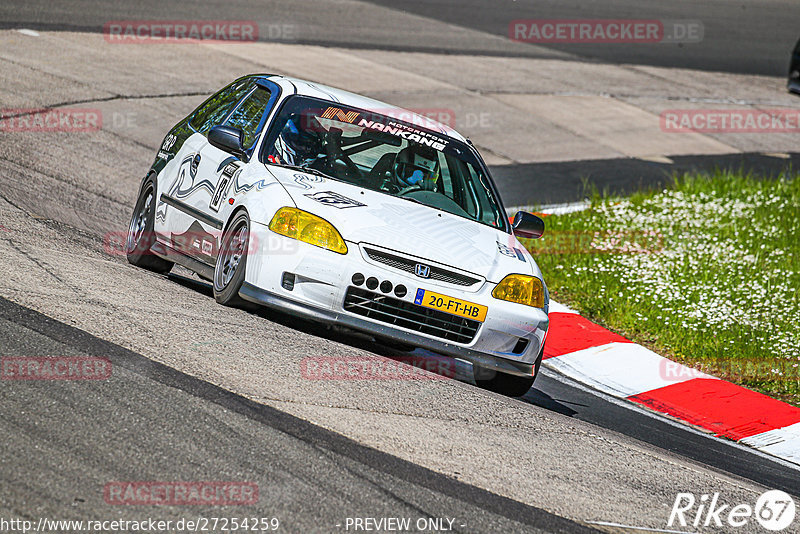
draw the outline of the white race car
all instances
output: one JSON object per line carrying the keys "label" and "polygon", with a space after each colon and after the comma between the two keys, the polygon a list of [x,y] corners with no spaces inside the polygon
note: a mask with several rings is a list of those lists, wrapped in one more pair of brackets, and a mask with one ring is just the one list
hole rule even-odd
{"label": "white race car", "polygon": [[539,267],[515,237],[540,237],[545,225],[537,216],[519,211],[510,224],[485,164],[471,143],[450,128],[409,111],[337,89],[276,75],[251,75],[240,78],[213,95],[169,132],[142,184],[127,236],[127,258],[132,264],[165,273],[177,262],[212,282],[215,300],[228,306],[247,300],[296,315],[369,333],[377,339],[398,346],[423,348],[472,362],[478,385],[510,395],[522,395],[530,388],[539,369],[548,327],[548,294]]}

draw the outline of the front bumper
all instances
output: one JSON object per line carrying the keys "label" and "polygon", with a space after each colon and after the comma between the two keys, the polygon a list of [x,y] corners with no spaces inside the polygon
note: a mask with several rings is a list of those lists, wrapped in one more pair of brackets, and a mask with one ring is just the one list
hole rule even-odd
{"label": "front bumper", "polygon": [[[246,300],[317,321],[339,325],[466,360],[479,366],[521,376],[532,376],[536,360],[545,341],[549,320],[544,310],[495,299],[490,295],[495,283],[484,281],[466,288],[452,284],[425,279],[370,259],[359,245],[348,242],[348,254],[342,255],[275,234],[262,224],[254,223],[251,229],[251,240],[245,280],[239,295]],[[395,287],[404,285],[408,293],[402,297],[391,294],[392,298],[413,304],[417,289],[421,288],[489,307],[486,317],[469,343],[459,343],[353,313],[344,308],[345,295],[355,273],[389,282]],[[283,286],[284,276],[290,276],[293,282],[290,290]]]}

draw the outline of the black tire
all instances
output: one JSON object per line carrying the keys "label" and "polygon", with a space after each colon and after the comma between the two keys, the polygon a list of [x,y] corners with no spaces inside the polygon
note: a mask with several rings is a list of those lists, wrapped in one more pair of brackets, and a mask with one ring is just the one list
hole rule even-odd
{"label": "black tire", "polygon": [[126,241],[126,254],[128,262],[133,265],[163,274],[167,273],[173,268],[174,263],[157,256],[150,250],[155,240],[154,227],[156,203],[156,192],[155,179],[152,175],[147,178],[142,187],[133,211]]}
{"label": "black tire", "polygon": [[238,294],[245,279],[246,264],[248,249],[250,222],[248,214],[244,211],[240,211],[234,217],[224,231],[215,267],[213,283],[213,289],[215,300],[222,305],[231,306],[240,306],[246,303]]}
{"label": "black tire", "polygon": [[511,397],[519,397],[523,396],[529,391],[538,375],[540,369],[543,356],[543,347],[534,364],[534,372],[532,376],[519,376],[497,371],[489,378],[477,378],[488,371],[476,367],[474,370],[476,384],[481,388]]}

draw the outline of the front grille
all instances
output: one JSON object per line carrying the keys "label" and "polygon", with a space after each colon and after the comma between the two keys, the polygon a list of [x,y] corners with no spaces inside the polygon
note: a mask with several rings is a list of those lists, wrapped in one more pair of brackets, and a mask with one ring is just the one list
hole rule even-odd
{"label": "front grille", "polygon": [[[370,259],[390,266],[397,269],[414,274],[416,265],[420,263],[424,264],[424,260],[419,261],[370,248],[364,247],[364,249]],[[430,266],[430,274],[429,279],[440,281],[463,286],[470,286],[481,281],[480,279],[455,272],[436,266]]]}
{"label": "front grille", "polygon": [[481,323],[477,321],[420,306],[381,294],[354,287],[349,287],[345,296],[344,309],[350,312],[372,319],[458,343],[468,343],[473,340]]}

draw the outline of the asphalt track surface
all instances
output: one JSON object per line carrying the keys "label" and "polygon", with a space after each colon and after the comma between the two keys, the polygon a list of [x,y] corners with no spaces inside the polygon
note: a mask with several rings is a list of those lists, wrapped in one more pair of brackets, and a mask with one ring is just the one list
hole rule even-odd
{"label": "asphalt track surface", "polygon": [[[259,23],[261,41],[373,50],[520,57],[681,68],[712,72],[786,77],[790,54],[800,35],[795,22],[800,19],[800,3],[792,0],[772,0],[749,3],[738,0],[720,0],[663,2],[658,0],[619,0],[608,2],[521,0],[481,1],[375,0],[357,1],[275,0],[266,5],[254,1],[185,3],[145,0],[129,4],[96,0],[67,0],[55,3],[44,0],[14,1],[0,3],[0,29],[28,28],[33,30],[101,33],[108,20],[252,20]],[[728,169],[776,175],[797,165],[796,147],[790,147],[788,160],[765,157],[756,151],[724,157],[687,155],[670,165],[620,158],[593,159],[584,155],[578,165],[565,161],[504,164],[493,171],[507,198],[526,198],[525,189],[534,177],[541,186],[537,202],[544,204],[580,201],[596,192],[627,194],[637,190],[659,188],[669,183],[674,173]],[[509,22],[518,19],[643,19],[700,21],[705,29],[702,41],[697,43],[663,44],[535,44],[513,43],[508,40]],[[428,28],[431,20],[441,23],[434,30]],[[475,39],[476,31],[493,39]],[[363,9],[364,4],[373,5],[375,9]]]}
{"label": "asphalt track surface", "polygon": [[[755,2],[736,0],[680,0],[665,2],[658,0],[617,0],[610,2],[527,0],[464,0],[456,2],[445,0],[368,0],[372,4],[452,24],[451,32],[445,40],[421,37],[397,42],[392,39],[390,21],[360,20],[358,7],[348,2],[302,0],[295,2],[282,0],[265,5],[255,1],[186,3],[144,0],[133,3],[105,2],[101,0],[66,0],[55,4],[46,0],[32,0],[25,2],[4,2],[0,8],[0,28],[28,28],[48,30],[101,31],[104,23],[110,20],[147,19],[243,19],[284,24],[298,24],[302,29],[290,38],[299,43],[444,53],[478,53],[545,57],[576,56],[582,59],[752,74],[787,75],[791,49],[799,38],[800,4],[792,0],[766,0]],[[459,28],[474,29],[506,39],[510,21],[517,19],[643,19],[700,21],[704,28],[703,40],[698,43],[626,46],[613,44],[577,44],[526,46],[511,51],[488,48],[476,50],[459,41]]]}
{"label": "asphalt track surface", "polygon": [[[272,313],[224,309],[214,304],[206,285],[178,273],[166,278],[143,272],[102,253],[102,230],[124,228],[143,162],[151,158],[166,124],[208,90],[189,84],[185,93],[146,102],[167,116],[145,127],[142,137],[111,135],[76,139],[54,136],[51,145],[34,136],[4,136],[0,145],[2,195],[0,199],[0,343],[3,355],[97,355],[112,358],[114,375],[103,383],[0,382],[1,424],[5,453],[0,460],[0,516],[87,518],[157,516],[164,519],[188,516],[187,509],[111,507],[102,501],[102,485],[113,480],[250,480],[259,484],[261,499],[255,510],[202,509],[201,515],[265,515],[278,518],[289,532],[337,532],[346,516],[452,517],[463,532],[573,532],[588,528],[587,520],[605,520],[663,528],[676,491],[723,492],[734,501],[746,502],[768,487],[800,495],[798,471],[772,459],[615,403],[553,374],[543,374],[526,397],[514,401],[476,389],[468,381],[433,380],[416,383],[310,384],[297,376],[297,361],[310,354],[397,356],[362,337],[331,332]],[[220,12],[220,5],[194,6],[190,13],[164,2],[111,7],[93,2],[27,3],[0,5],[3,26],[96,32],[108,18],[206,18]],[[291,9],[279,1],[270,16],[324,18],[318,41],[361,48],[404,47],[351,22],[356,16],[385,16],[348,2],[313,2],[314,9]],[[506,47],[488,39],[474,43],[472,53],[565,55],[557,49]],[[419,40],[413,44],[453,54],[468,47],[454,29],[451,42]],[[569,168],[576,183],[590,163],[533,164],[538,172]],[[94,90],[108,74],[139,84],[134,73],[102,72],[85,83]],[[598,162],[596,170],[613,188],[643,187],[645,183],[614,183],[614,174]],[[554,201],[575,199],[563,180],[553,180]],[[239,2],[229,16],[252,17],[260,8]],[[516,197],[515,183],[497,176],[506,202]],[[775,166],[775,160],[753,155],[753,165]],[[772,25],[772,21],[749,20],[754,27]],[[459,23],[478,24],[474,12]],[[142,62],[158,61],[142,50]],[[627,160],[619,165],[650,165]]]}
{"label": "asphalt track surface", "polygon": [[[346,529],[346,517],[452,518],[454,532],[590,532],[594,530],[558,516],[463,483],[367,447],[278,410],[251,401],[14,304],[0,298],[0,328],[4,356],[37,356],[41,354],[109,357],[113,376],[99,387],[95,384],[15,382],[4,384],[0,406],[4,416],[0,422],[6,451],[1,464],[5,490],[1,502],[5,517],[93,520],[103,516],[135,520],[143,515],[133,507],[123,507],[121,516],[110,516],[111,506],[100,498],[107,482],[139,480],[145,472],[151,480],[218,480],[256,483],[261,498],[255,506],[205,509],[191,516],[179,506],[160,506],[155,516],[162,521],[202,515],[214,517],[239,516],[277,518],[289,532],[329,532]],[[46,485],[39,483],[43,476],[50,478]],[[28,417],[34,405],[36,418]]]}
{"label": "asphalt track surface", "polygon": [[506,0],[490,3],[479,0],[467,0],[454,4],[441,1],[412,0],[399,3],[391,0],[369,0],[374,3],[386,6],[401,6],[402,10],[500,36],[508,36],[510,19],[629,19],[692,20],[700,21],[705,29],[702,42],[679,44],[654,44],[632,47],[603,44],[589,44],[541,45],[548,49],[576,55],[582,58],[604,61],[754,74],[787,75],[789,55],[800,34],[794,21],[800,20],[800,5],[790,0],[776,0],[754,3],[725,0],[698,1],[682,0],[663,2],[656,0],[618,0],[607,2],[520,0]]}

